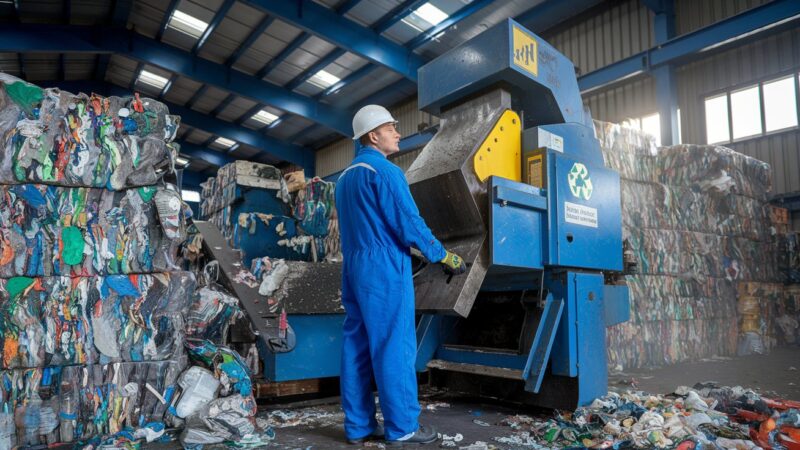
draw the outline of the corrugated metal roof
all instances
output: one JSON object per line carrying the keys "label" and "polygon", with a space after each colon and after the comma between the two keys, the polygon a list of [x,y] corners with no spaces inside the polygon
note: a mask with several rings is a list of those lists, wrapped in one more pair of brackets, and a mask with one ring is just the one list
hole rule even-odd
{"label": "corrugated metal roof", "polygon": [[64,54],[65,72],[65,79],[70,80],[85,80],[90,79],[94,76],[94,72],[96,63],[96,56],[88,54]]}
{"label": "corrugated metal roof", "polygon": [[57,23],[62,21],[65,6],[64,2],[56,0],[30,0],[32,1],[19,2],[19,14],[21,22],[30,23]]}
{"label": "corrugated metal roof", "polygon": [[165,99],[172,103],[183,105],[188,101],[201,86],[202,84],[186,77],[178,77],[173,83],[171,87],[165,95]]}
{"label": "corrugated metal roof", "polygon": [[[357,103],[364,98],[369,96],[376,92],[381,90],[385,91],[390,90],[393,84],[402,79],[402,76],[385,68],[375,68],[357,82],[346,86],[336,93],[327,97],[328,101],[335,106],[344,107]],[[412,91],[411,95],[415,94]]]}
{"label": "corrugated metal roof", "polygon": [[243,42],[247,39],[252,29],[256,27],[266,14],[247,5],[238,2],[233,4],[228,13],[215,30],[208,41],[198,54],[202,57],[218,63],[223,64],[227,59],[239,46]]}
{"label": "corrugated metal roof", "polygon": [[454,26],[449,28],[445,32],[421,47],[416,51],[430,58],[435,57],[460,44],[474,37],[494,25],[509,17],[513,18],[536,6],[546,0],[510,0],[505,2],[500,2],[497,6],[493,4],[486,7]]}
{"label": "corrugated metal roof", "polygon": [[200,129],[195,128],[192,132],[186,139],[188,142],[199,145],[207,141],[212,135]]}
{"label": "corrugated metal roof", "polygon": [[[267,130],[264,125],[245,116],[261,104],[244,95],[234,95],[228,104],[224,104],[231,92],[214,86],[209,86],[185,76],[174,76],[168,71],[121,56],[113,55],[103,78],[112,84],[127,88],[131,86],[141,68],[174,80],[163,98],[169,102],[183,106],[196,96],[190,108],[207,115],[219,107],[217,119],[230,122],[241,121],[244,127],[262,131],[279,140],[294,137],[303,146],[316,147],[335,136],[333,130],[324,126],[311,126],[315,123],[266,104],[264,109],[282,117],[280,124]],[[226,0],[179,0],[176,9],[207,23],[219,23],[196,56],[223,65],[269,16],[265,11],[242,2],[234,2],[223,17],[216,17]],[[379,94],[382,102],[391,103],[404,100],[415,95],[415,86],[400,75],[384,67],[375,67],[362,78],[319,100],[334,107],[349,110],[367,98]],[[538,4],[541,0],[498,0],[461,22],[418,50],[427,59],[435,57],[507,17],[515,16]],[[89,54],[62,55],[43,53],[23,54],[25,74],[30,80],[56,81],[62,76],[67,80],[94,80],[99,57]],[[254,75],[304,33],[297,27],[278,18],[270,18],[273,22],[241,54],[231,69]],[[269,72],[263,79],[278,86],[286,85],[338,49],[330,40],[312,35]],[[151,39],[156,38],[168,20],[170,2],[162,0],[134,0],[127,21],[128,28]],[[59,0],[28,0],[20,4],[19,15],[22,23],[65,23],[66,3]],[[69,23],[108,26],[116,3],[94,0],[71,0]],[[372,26],[405,2],[401,0],[362,0],[344,14],[355,26]],[[341,80],[370,63],[361,56],[347,52],[325,67],[325,71]],[[406,43],[420,34],[418,18],[405,18],[387,29],[382,36],[398,43]],[[197,38],[167,26],[161,37],[162,43],[190,52],[197,43]],[[19,55],[4,52],[0,57],[0,70],[17,75],[22,75]],[[452,14],[469,4],[469,0],[429,0],[445,13]],[[325,89],[307,81],[294,86],[294,93],[310,97],[318,96]],[[188,142],[203,144],[211,136],[202,130],[193,129],[185,135]],[[318,4],[335,12],[347,0],[313,0]],[[151,96],[157,96],[161,90],[140,83],[134,87]],[[250,154],[250,150],[243,146],[233,154]]]}
{"label": "corrugated metal roof", "polygon": [[158,33],[161,21],[170,2],[159,0],[135,0],[132,7],[128,24],[136,30],[136,32],[153,39]]}
{"label": "corrugated metal roof", "polygon": [[402,0],[363,0],[345,16],[364,26],[371,26],[390,11],[402,3]]}

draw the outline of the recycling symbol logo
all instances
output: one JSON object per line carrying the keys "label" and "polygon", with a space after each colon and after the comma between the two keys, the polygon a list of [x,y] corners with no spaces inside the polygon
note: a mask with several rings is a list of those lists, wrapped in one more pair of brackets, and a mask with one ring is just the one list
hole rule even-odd
{"label": "recycling symbol logo", "polygon": [[586,200],[590,199],[593,192],[593,186],[589,174],[589,172],[585,165],[575,162],[568,174],[568,181],[571,192],[573,196]]}

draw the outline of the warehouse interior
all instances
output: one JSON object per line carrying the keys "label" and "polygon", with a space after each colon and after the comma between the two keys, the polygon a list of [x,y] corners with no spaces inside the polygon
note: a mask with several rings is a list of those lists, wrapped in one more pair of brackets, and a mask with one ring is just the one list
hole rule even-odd
{"label": "warehouse interior", "polygon": [[[0,450],[59,448],[123,449],[441,447],[468,449],[571,448],[800,449],[800,100],[800,1],[784,0],[0,0],[0,423]],[[379,426],[367,436],[354,436],[348,393],[353,320],[363,321],[370,397],[375,399]],[[406,198],[411,207],[376,204],[368,227],[355,229],[352,177],[394,176],[387,199]],[[406,370],[417,382],[421,427],[395,433],[391,383]],[[357,114],[370,104],[384,107],[401,138],[391,150],[358,139]],[[377,225],[386,223],[402,267],[355,260],[354,243]],[[356,305],[362,288],[403,308],[414,320],[391,319],[377,332]],[[385,330],[404,330],[410,348],[390,376],[377,367],[390,351],[375,348]],[[426,230],[433,239],[406,238],[407,229]],[[399,287],[384,282],[387,272],[397,272]],[[376,167],[369,152],[392,163]],[[414,441],[433,428],[432,439]]]}

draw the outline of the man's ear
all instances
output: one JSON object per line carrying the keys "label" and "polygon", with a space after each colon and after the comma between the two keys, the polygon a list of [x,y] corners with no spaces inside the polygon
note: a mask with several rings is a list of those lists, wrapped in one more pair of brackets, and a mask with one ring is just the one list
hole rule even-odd
{"label": "man's ear", "polygon": [[378,142],[378,140],[375,132],[373,131],[371,131],[367,134],[369,142],[373,145],[376,145]]}

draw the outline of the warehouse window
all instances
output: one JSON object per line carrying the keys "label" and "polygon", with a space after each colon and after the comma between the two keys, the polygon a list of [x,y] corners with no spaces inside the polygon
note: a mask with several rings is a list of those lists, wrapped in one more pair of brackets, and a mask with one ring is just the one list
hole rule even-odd
{"label": "warehouse window", "polygon": [[661,145],[660,113],[655,113],[653,114],[642,117],[626,119],[623,123],[624,126],[642,131],[653,136],[656,142],[656,145]]}
{"label": "warehouse window", "polygon": [[646,133],[652,135],[655,139],[656,145],[659,146],[661,145],[661,137],[660,114],[658,113],[650,115],[641,118],[641,130]]}
{"label": "warehouse window", "polygon": [[[638,118],[625,119],[622,125],[632,128],[640,130],[653,136],[657,147],[662,145],[660,113],[655,113]],[[677,142],[672,144],[681,144],[681,111],[678,107],[676,116],[677,124]]]}
{"label": "warehouse window", "polygon": [[182,198],[185,202],[192,203],[199,203],[200,201],[200,193],[197,191],[185,189],[181,191],[182,197]]}
{"label": "warehouse window", "polygon": [[797,76],[793,75],[760,83],[705,98],[706,137],[709,144],[726,143],[737,140],[763,136],[770,133],[798,127]]}
{"label": "warehouse window", "polygon": [[759,96],[759,87],[756,86],[731,93],[730,98],[732,122],[732,133],[733,139],[738,139],[757,135],[762,133],[761,113],[761,108]]}
{"label": "warehouse window", "polygon": [[765,126],[766,132],[770,132],[787,128],[796,127],[798,123],[795,82],[794,77],[789,77],[780,80],[764,83],[763,88],[765,116]]}
{"label": "warehouse window", "polygon": [[710,144],[722,142],[726,142],[730,140],[730,128],[728,110],[728,100],[727,93],[723,95],[705,99],[705,107],[707,142]]}

